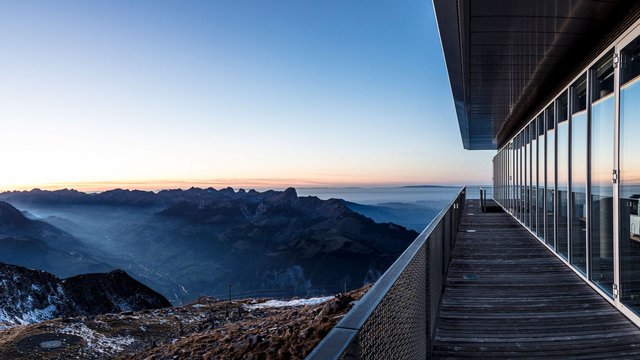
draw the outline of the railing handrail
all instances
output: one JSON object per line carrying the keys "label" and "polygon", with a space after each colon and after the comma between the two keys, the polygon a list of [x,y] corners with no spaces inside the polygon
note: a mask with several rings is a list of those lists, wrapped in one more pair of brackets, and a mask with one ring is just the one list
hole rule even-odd
{"label": "railing handrail", "polygon": [[352,309],[346,314],[308,356],[307,359],[329,359],[338,358],[347,348],[363,325],[368,319],[390,289],[396,282],[407,266],[437,227],[442,222],[446,215],[467,189],[464,185],[453,198],[438,214],[429,224],[374,284],[360,300],[356,302]]}

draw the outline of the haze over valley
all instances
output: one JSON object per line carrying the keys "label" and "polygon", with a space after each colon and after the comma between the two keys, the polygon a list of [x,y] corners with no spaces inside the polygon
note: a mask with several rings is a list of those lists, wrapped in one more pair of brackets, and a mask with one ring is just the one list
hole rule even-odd
{"label": "haze over valley", "polygon": [[336,293],[346,288],[353,289],[375,280],[395,259],[417,235],[416,231],[390,223],[377,223],[362,214],[377,218],[398,218],[415,208],[389,204],[384,206],[362,205],[338,199],[322,200],[312,196],[299,197],[294,189],[261,192],[227,189],[220,190],[192,188],[188,190],[168,190],[157,192],[114,190],[91,194],[70,190],[5,192],[0,195],[0,238],[4,251],[0,255],[0,261],[47,271],[62,278],[81,274],[122,269],[138,280],[161,293],[175,305],[191,301],[202,295],[227,297],[230,285],[232,297],[268,296],[285,297]]}

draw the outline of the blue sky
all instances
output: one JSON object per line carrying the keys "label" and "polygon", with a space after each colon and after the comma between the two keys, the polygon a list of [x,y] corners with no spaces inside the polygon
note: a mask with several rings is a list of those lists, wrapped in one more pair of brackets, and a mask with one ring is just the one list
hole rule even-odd
{"label": "blue sky", "polygon": [[124,187],[153,188],[208,184],[265,187],[333,185],[366,185],[490,183],[492,152],[463,151],[431,1],[232,1],[0,1],[0,154],[0,166],[3,170],[0,188],[61,187],[93,188]]}

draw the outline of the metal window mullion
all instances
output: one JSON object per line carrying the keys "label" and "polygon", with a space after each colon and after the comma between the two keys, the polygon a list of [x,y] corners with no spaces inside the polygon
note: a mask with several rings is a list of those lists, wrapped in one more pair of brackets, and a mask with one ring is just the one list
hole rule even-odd
{"label": "metal window mullion", "polygon": [[573,264],[573,256],[572,249],[573,243],[572,239],[573,217],[572,192],[572,157],[572,145],[573,122],[572,115],[573,111],[575,90],[573,86],[570,86],[568,90],[568,98],[567,105],[568,113],[567,144],[567,219],[567,257],[569,264]]}
{"label": "metal window mullion", "polygon": [[553,191],[550,193],[554,196],[551,201],[553,208],[553,247],[556,253],[558,250],[558,119],[560,115],[558,109],[559,99],[556,99],[554,103],[553,112],[553,160]]}
{"label": "metal window mullion", "polygon": [[621,56],[618,44],[614,50],[614,56],[618,56],[618,64],[614,69],[614,147],[613,151],[614,155],[612,171],[615,171],[617,175],[617,180],[613,185],[613,246],[614,274],[614,286],[617,286],[618,291],[614,295],[614,300],[619,307],[620,303],[620,297],[622,290],[620,280],[620,254],[619,250],[620,232],[620,195],[620,185],[621,179],[619,159],[620,142],[620,74],[622,66]]}
{"label": "metal window mullion", "polygon": [[[540,176],[540,170],[538,165],[539,159],[539,153],[538,149],[540,146],[540,142],[538,138],[538,117],[536,116],[533,121],[533,127],[534,133],[533,133],[536,138],[536,162],[537,163],[533,164],[533,160],[531,163],[532,169],[534,165],[536,167],[536,195],[535,202],[532,201],[532,204],[535,204],[535,211],[532,211],[532,214],[535,214],[535,223],[534,232],[538,235],[538,191],[540,191],[540,187],[538,183]],[[533,147],[531,147],[531,151],[533,152]]]}
{"label": "metal window mullion", "polygon": [[531,160],[532,156],[532,138],[531,125],[528,125],[527,128],[528,140],[527,145],[528,143],[527,154],[528,152],[527,160],[528,178],[527,201],[527,205],[528,213],[527,211],[528,222],[528,226],[531,230],[532,226],[532,211],[531,206],[532,202],[531,198],[532,190],[531,182],[532,184],[532,170],[531,166],[532,162]]}
{"label": "metal window mullion", "polygon": [[547,211],[547,193],[548,189],[547,172],[547,145],[548,139],[547,128],[548,130],[547,121],[548,121],[547,117],[548,111],[547,113],[546,108],[543,112],[543,133],[545,134],[544,145],[544,180],[543,203],[543,236],[545,244],[548,240],[547,233],[547,224],[548,220]]}

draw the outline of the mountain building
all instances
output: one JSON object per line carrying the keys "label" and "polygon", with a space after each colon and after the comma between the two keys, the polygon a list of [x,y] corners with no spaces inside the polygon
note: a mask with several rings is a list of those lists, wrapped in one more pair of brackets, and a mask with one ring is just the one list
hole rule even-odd
{"label": "mountain building", "polygon": [[464,149],[497,151],[493,161],[493,200],[467,201],[465,189],[425,231],[312,353],[309,358],[511,358],[525,356],[539,358],[640,358],[637,347],[640,336],[640,133],[640,3],[635,1],[557,0],[434,0],[434,8]]}

